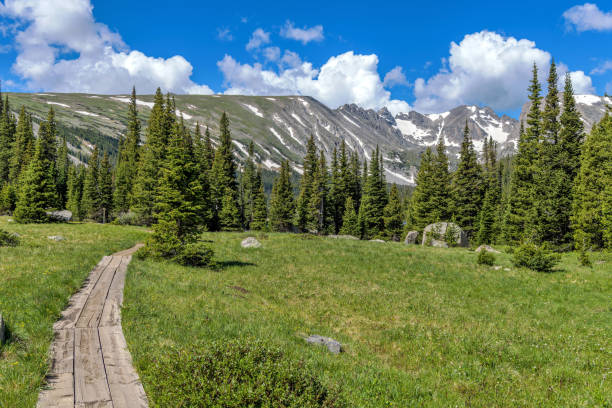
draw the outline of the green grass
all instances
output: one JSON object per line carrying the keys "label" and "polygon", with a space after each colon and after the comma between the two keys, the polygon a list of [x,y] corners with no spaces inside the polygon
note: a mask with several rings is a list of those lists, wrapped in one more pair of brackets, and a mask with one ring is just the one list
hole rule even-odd
{"label": "green grass", "polygon": [[[476,254],[463,249],[442,249],[275,234],[262,237],[263,249],[241,249],[240,242],[247,234],[206,234],[213,244],[220,267],[215,271],[135,259],[129,270],[122,324],[135,362],[152,406],[159,406],[172,373],[162,371],[156,361],[170,351],[187,350],[194,345],[231,339],[259,340],[283,350],[295,361],[300,360],[317,372],[328,386],[340,385],[351,407],[445,407],[454,406],[505,407],[587,407],[612,405],[612,255],[595,253],[593,270],[579,266],[576,254],[565,254],[556,272],[544,274],[512,267],[509,254],[496,255],[496,262],[502,269],[476,265]],[[342,342],[347,352],[333,356],[324,349],[307,345],[302,337],[311,334],[330,336]]]}
{"label": "green grass", "polygon": [[[8,222],[8,217],[0,217],[0,228],[21,234],[21,245],[17,247],[0,247],[0,312],[3,316],[11,333],[10,341],[0,348],[0,408],[34,407],[47,369],[47,353],[52,337],[52,326],[66,306],[70,297],[80,286],[91,270],[104,256],[129,247],[144,239],[147,234],[143,229],[94,224],[67,224],[21,225]],[[62,235],[66,240],[58,242],[47,239],[52,235]]]}

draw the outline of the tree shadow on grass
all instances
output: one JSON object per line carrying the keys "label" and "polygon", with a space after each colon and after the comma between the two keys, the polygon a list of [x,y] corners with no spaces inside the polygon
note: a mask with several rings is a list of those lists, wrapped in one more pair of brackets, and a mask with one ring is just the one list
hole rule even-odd
{"label": "tree shadow on grass", "polygon": [[213,269],[214,270],[220,271],[229,268],[233,267],[237,267],[258,266],[255,264],[250,262],[234,261],[217,261],[214,266]]}

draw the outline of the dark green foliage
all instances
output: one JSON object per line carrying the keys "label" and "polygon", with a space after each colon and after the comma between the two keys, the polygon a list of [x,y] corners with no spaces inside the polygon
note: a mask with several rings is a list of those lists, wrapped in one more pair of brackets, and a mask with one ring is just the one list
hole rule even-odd
{"label": "dark green foliage", "polygon": [[10,233],[4,230],[0,229],[0,247],[6,246],[10,247],[14,247],[18,245],[20,241],[18,236],[12,233]]}
{"label": "dark green foliage", "polygon": [[270,201],[269,217],[270,219],[270,227],[272,231],[288,232],[292,230],[295,208],[293,194],[293,190],[290,179],[290,173],[289,162],[286,160],[281,163],[280,173],[273,186]]}
{"label": "dark green foliage", "polygon": [[[210,180],[213,215],[219,215],[212,223],[213,229],[228,228],[233,230],[237,228],[236,223],[235,213],[233,208],[228,208],[224,211],[222,206],[226,203],[237,208],[238,204],[238,195],[232,192],[237,192],[236,169],[236,164],[233,155],[233,150],[230,131],[229,119],[224,111],[221,117],[220,122],[220,144],[216,150]],[[228,194],[232,195],[233,204],[229,202],[230,198]],[[238,213],[237,225],[240,225],[240,218]],[[227,218],[224,220],[220,219],[222,214]]]}
{"label": "dark green foliage", "polygon": [[174,261],[185,266],[202,267],[211,266],[213,263],[214,252],[207,243],[201,242],[195,242],[184,245],[180,253],[175,256]]}
{"label": "dark green foliage", "polygon": [[385,234],[387,238],[393,241],[400,241],[403,230],[403,217],[402,204],[396,184],[393,184],[390,191],[388,201],[384,209],[384,216]]}
{"label": "dark green foliage", "polygon": [[0,94],[0,185],[10,182],[10,166],[13,147],[15,140],[15,134],[16,132],[14,119],[12,114],[8,105],[8,98],[7,103],[3,103],[1,91]]}
{"label": "dark green foliage", "polygon": [[104,223],[108,222],[113,209],[113,187],[111,167],[108,154],[105,152],[99,168],[98,178],[98,188],[100,212],[101,221]]}
{"label": "dark green foliage", "polygon": [[484,167],[485,173],[484,175],[486,191],[479,217],[478,231],[476,238],[476,242],[480,244],[492,244],[500,234],[501,221],[502,217],[502,203],[503,171],[502,164],[497,162],[496,153],[496,144],[491,138],[484,144],[484,155],[485,163]]}
{"label": "dark green foliage", "polygon": [[364,186],[359,213],[359,223],[361,230],[361,237],[365,239],[378,238],[384,237],[384,209],[387,203],[386,183],[382,171],[382,160],[377,146],[376,150],[372,152],[372,157],[367,180]]}
{"label": "dark green foliage", "polygon": [[435,157],[433,159],[431,181],[433,189],[429,198],[431,206],[434,212],[430,216],[432,220],[437,221],[449,220],[451,213],[450,208],[451,204],[451,180],[449,172],[449,164],[443,137],[441,137],[437,146]]}
{"label": "dark green foliage", "polygon": [[80,167],[70,166],[68,174],[68,190],[66,208],[67,209],[72,212],[74,220],[81,220],[84,216],[81,205],[83,190],[85,169],[81,166]]}
{"label": "dark green foliage", "polygon": [[9,177],[13,182],[17,181],[27,167],[34,152],[35,146],[35,140],[32,125],[31,116],[26,112],[23,106],[20,111],[19,117],[16,128],[15,139],[12,150],[10,162]]}
{"label": "dark green foliage", "polygon": [[152,371],[144,374],[145,377],[152,376],[165,380],[151,383],[151,397],[159,406],[214,407],[236,408],[249,407],[287,408],[342,407],[347,406],[337,391],[328,388],[311,369],[285,355],[279,348],[268,346],[260,342],[234,340],[194,346],[190,349],[171,351],[150,366]]}
{"label": "dark green foliage", "polygon": [[241,199],[243,211],[244,225],[244,229],[248,230],[253,220],[253,217],[256,193],[259,188],[257,181],[257,172],[255,168],[254,158],[254,143],[251,141],[248,149],[249,155],[245,164],[244,169],[240,177],[240,183]]}
{"label": "dark green foliage", "polygon": [[480,265],[484,265],[493,266],[495,262],[495,256],[490,252],[485,250],[481,250],[478,254],[477,259],[477,263]]}
{"label": "dark green foliage", "polygon": [[12,184],[6,183],[0,191],[0,214],[10,214],[14,211],[17,200],[17,194],[15,188]]}
{"label": "dark green foliage", "polygon": [[469,129],[466,122],[458,167],[454,175],[452,188],[453,214],[457,223],[466,233],[470,239],[474,238],[479,228],[478,221],[478,217],[482,204],[482,200],[484,196],[484,183],[482,170],[477,160],[477,156],[470,136]]}
{"label": "dark green foliage", "polygon": [[99,152],[97,146],[95,146],[89,160],[87,169],[86,167],[81,196],[81,202],[80,209],[84,218],[89,218],[94,219],[99,217],[100,204],[99,183]]}
{"label": "dark green foliage", "polygon": [[417,174],[416,186],[411,199],[410,217],[408,221],[410,227],[420,230],[432,223],[440,220],[434,218],[436,210],[430,198],[434,192],[436,187],[433,182],[433,159],[431,149],[428,147],[422,155],[419,170]]}
{"label": "dark green foliage", "polygon": [[318,164],[317,151],[312,134],[307,144],[306,153],[303,163],[303,174],[300,181],[300,192],[297,199],[296,206],[296,225],[301,231],[305,231],[308,227],[309,219],[310,221],[309,207],[312,194],[313,183],[318,169]]}
{"label": "dark green foliage", "polygon": [[219,224],[221,229],[227,231],[237,231],[241,229],[241,224],[240,210],[238,204],[238,195],[236,191],[226,186],[225,192],[222,197],[220,210],[218,214],[219,218]]}
{"label": "dark green foliage", "polygon": [[592,263],[590,259],[586,250],[582,249],[579,252],[579,261],[581,265],[587,267],[592,268]]}
{"label": "dark green foliage", "polygon": [[514,250],[512,262],[516,267],[525,267],[540,272],[551,272],[554,267],[560,260],[559,254],[554,253],[543,246],[539,246],[532,243],[523,243]]}
{"label": "dark green foliage", "polygon": [[14,214],[16,221],[23,223],[43,223],[49,221],[46,214],[47,204],[52,201],[49,196],[49,191],[54,191],[55,184],[48,169],[43,167],[45,161],[43,160],[40,139],[37,144],[35,153],[26,171],[21,178],[21,186]]}
{"label": "dark green foliage", "polygon": [[140,140],[141,124],[138,117],[135,88],[133,88],[128,110],[128,118],[127,131],[125,137],[121,139],[118,156],[115,174],[114,209],[117,213],[125,212],[129,210],[132,199],[134,181],[138,173],[139,147]]}
{"label": "dark green foliage", "polygon": [[608,112],[599,124],[595,125],[582,146],[581,165],[576,182],[573,207],[572,225],[574,229],[574,238],[576,247],[580,249],[601,248],[612,248],[611,234],[612,222],[611,218],[612,196],[611,192],[612,176],[612,129],[612,117]]}
{"label": "dark green foliage", "polygon": [[352,197],[348,196],[344,205],[345,209],[342,219],[342,226],[340,230],[341,234],[354,236],[358,237],[360,234],[359,222],[354,203]]}
{"label": "dark green foliage", "polygon": [[253,215],[252,220],[250,224],[250,229],[257,231],[266,230],[267,224],[268,213],[266,200],[263,183],[261,181],[261,171],[257,171],[257,176],[259,187],[255,192],[254,203]]}
{"label": "dark green foliage", "polygon": [[64,136],[58,152],[57,163],[57,177],[56,182],[58,201],[58,208],[66,208],[66,205],[68,197],[68,178],[69,168],[71,167],[70,162],[68,156],[68,151],[67,142]]}
{"label": "dark green foliage", "polygon": [[331,223],[331,207],[328,195],[328,175],[324,152],[321,151],[319,160],[317,163],[316,171],[313,176],[310,199],[308,203],[307,224],[308,230],[319,234],[325,234]]}

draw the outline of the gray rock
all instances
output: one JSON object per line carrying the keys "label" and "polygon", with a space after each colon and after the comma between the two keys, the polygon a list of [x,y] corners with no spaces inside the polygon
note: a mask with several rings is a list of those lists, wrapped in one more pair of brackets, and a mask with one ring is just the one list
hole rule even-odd
{"label": "gray rock", "polygon": [[66,239],[62,236],[48,236],[47,238],[51,240],[58,241],[63,241]]}
{"label": "gray rock", "polygon": [[0,315],[0,345],[2,345],[4,343],[5,339],[5,324],[1,313]]}
{"label": "gray rock", "polygon": [[351,235],[328,235],[329,238],[336,239],[344,239],[355,240],[359,240],[359,238]]}
{"label": "gray rock", "polygon": [[427,245],[429,240],[432,246],[441,247],[448,247],[448,242],[446,242],[446,233],[448,228],[453,228],[455,232],[455,238],[454,240],[456,245],[462,247],[469,247],[469,242],[466,233],[456,224],[448,222],[439,222],[426,226],[423,232],[422,245]]}
{"label": "gray rock", "polygon": [[252,237],[246,237],[241,243],[242,248],[257,248],[261,247],[261,244],[256,238]]}
{"label": "gray rock", "polygon": [[46,213],[50,220],[58,222],[68,222],[72,220],[73,215],[71,211],[66,210],[62,210],[60,211],[54,211],[48,212]]}
{"label": "gray rock", "polygon": [[404,244],[415,244],[418,237],[418,231],[409,231],[406,236],[405,241],[404,239]]}
{"label": "gray rock", "polygon": [[7,222],[11,223],[15,221],[12,219],[7,219]]}
{"label": "gray rock", "polygon": [[480,245],[475,251],[477,253],[482,252],[480,251],[485,250],[486,252],[497,253],[502,253],[499,251],[494,249],[488,245],[482,244],[484,245]]}
{"label": "gray rock", "polygon": [[493,266],[493,269],[495,270],[499,270],[503,267],[499,266]]}
{"label": "gray rock", "polygon": [[338,354],[343,351],[342,344],[337,341],[331,338],[318,335],[312,335],[305,339],[307,343],[318,345],[322,345],[327,347],[330,352],[334,354]]}
{"label": "gray rock", "polygon": [[380,239],[374,239],[370,240],[370,242],[385,243],[385,241]]}

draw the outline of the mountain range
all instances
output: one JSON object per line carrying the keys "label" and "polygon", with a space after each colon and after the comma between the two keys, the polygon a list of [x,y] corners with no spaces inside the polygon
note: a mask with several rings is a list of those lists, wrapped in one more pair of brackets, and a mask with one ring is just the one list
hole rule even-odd
{"label": "mountain range", "polygon": [[[459,106],[447,112],[432,114],[422,114],[415,111],[393,115],[385,108],[377,111],[350,104],[331,109],[311,97],[289,96],[176,95],[177,114],[192,128],[198,121],[202,127],[209,126],[215,141],[218,130],[219,118],[224,111],[229,115],[237,159],[245,160],[250,139],[254,141],[257,161],[268,170],[277,170],[282,159],[288,159],[296,172],[300,173],[307,140],[313,134],[318,147],[329,155],[344,139],[350,151],[358,152],[360,157],[370,159],[372,150],[378,145],[383,153],[384,165],[388,182],[409,185],[414,184],[420,154],[426,147],[435,145],[443,136],[451,163],[456,162],[463,137],[463,129],[467,121],[477,150],[481,150],[485,139],[491,137],[496,141],[502,154],[509,154],[516,148],[521,120],[525,118],[529,105],[524,106],[519,120],[506,116],[498,116],[491,108],[468,105]],[[10,93],[9,97],[12,109],[16,111],[23,105],[32,113],[36,131],[38,122],[45,118],[50,107],[54,108],[60,130],[67,138],[72,159],[81,162],[90,154],[95,142],[114,155],[127,120],[128,95],[102,95],[47,93]],[[605,103],[612,103],[611,99],[593,95],[576,95],[576,101],[587,131],[605,114]],[[141,119],[146,123],[153,103],[153,95],[138,96],[137,103]]]}

